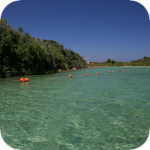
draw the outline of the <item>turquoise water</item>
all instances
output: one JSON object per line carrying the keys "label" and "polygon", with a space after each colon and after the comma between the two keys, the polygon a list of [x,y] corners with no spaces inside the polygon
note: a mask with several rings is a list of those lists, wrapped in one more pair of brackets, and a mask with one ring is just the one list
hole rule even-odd
{"label": "turquoise water", "polygon": [[[69,71],[48,75],[27,76],[30,80],[30,82],[20,83],[20,77],[12,77],[4,79],[0,79],[0,128],[4,141],[13,148],[23,150],[96,150],[100,149],[105,150],[127,150],[134,149],[141,146],[147,139],[150,128],[150,68],[141,69],[131,70],[133,67],[108,67],[104,68],[95,68]],[[116,72],[114,73],[108,73],[109,70]],[[72,78],[68,78],[69,74],[72,74]],[[84,75],[89,72],[89,77]],[[118,72],[121,68],[122,72]],[[95,74],[99,71],[99,75]]]}

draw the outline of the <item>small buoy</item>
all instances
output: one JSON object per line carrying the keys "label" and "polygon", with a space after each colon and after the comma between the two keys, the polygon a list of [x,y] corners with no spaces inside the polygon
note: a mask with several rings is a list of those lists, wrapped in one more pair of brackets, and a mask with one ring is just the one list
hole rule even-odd
{"label": "small buoy", "polygon": [[83,76],[82,74],[81,77]]}
{"label": "small buoy", "polygon": [[120,70],[119,70],[120,72],[122,71]]}
{"label": "small buoy", "polygon": [[89,76],[88,72],[86,75],[87,76]]}
{"label": "small buoy", "polygon": [[111,73],[110,69],[108,72]]}
{"label": "small buoy", "polygon": [[128,71],[127,68],[126,71]]}
{"label": "small buoy", "polygon": [[25,78],[20,78],[20,82],[22,82],[24,79]]}
{"label": "small buoy", "polygon": [[96,72],[96,76],[97,75],[100,73]]}
{"label": "small buoy", "polygon": [[115,72],[113,71],[112,71],[113,73]]}
{"label": "small buoy", "polygon": [[136,68],[135,69],[136,71]]}
{"label": "small buoy", "polygon": [[20,79],[21,82],[25,82],[25,79],[23,78]]}
{"label": "small buoy", "polygon": [[25,81],[27,82],[31,81],[27,78],[25,78]]}
{"label": "small buoy", "polygon": [[71,76],[73,75],[69,75],[69,78],[73,77]]}

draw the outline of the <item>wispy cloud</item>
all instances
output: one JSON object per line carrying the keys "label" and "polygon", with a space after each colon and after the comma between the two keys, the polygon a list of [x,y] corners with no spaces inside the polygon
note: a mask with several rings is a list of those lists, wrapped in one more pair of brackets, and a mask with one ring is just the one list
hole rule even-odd
{"label": "wispy cloud", "polygon": [[83,59],[87,59],[89,58],[85,58]]}

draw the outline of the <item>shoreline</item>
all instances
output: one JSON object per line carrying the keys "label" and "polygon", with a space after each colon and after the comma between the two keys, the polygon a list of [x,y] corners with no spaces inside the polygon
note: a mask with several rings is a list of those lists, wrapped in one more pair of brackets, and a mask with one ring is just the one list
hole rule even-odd
{"label": "shoreline", "polygon": [[[134,67],[132,68],[139,67],[150,67],[150,66],[92,66],[94,67],[81,68],[84,69],[89,69],[94,68],[107,67]],[[16,77],[23,77],[35,75],[52,75],[50,74],[31,74],[33,75],[29,75],[15,76],[6,76],[5,78]],[[82,69],[66,69],[68,70],[57,71],[54,73],[52,73],[52,74],[64,72],[71,71],[80,70]],[[4,79],[4,78],[0,78],[0,79]]]}
{"label": "shoreline", "polygon": [[90,66],[87,68],[91,68],[104,67],[150,67],[150,66],[94,66],[90,67]]}

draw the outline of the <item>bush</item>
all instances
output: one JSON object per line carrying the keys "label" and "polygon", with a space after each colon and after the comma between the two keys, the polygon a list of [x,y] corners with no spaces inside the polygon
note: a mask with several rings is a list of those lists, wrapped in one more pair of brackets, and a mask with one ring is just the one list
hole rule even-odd
{"label": "bush", "polygon": [[0,22],[1,24],[0,29],[2,32],[2,34],[0,34],[0,77],[6,77],[7,73],[3,67],[4,66],[9,67],[8,71],[12,74],[9,75],[18,75],[35,74],[54,73],[59,69],[65,70],[69,68],[75,67],[79,69],[80,68],[85,68],[86,64],[84,57],[75,52],[70,49],[65,49],[63,45],[64,44],[60,44],[55,41],[51,40],[46,40],[46,39],[42,41],[38,38],[36,40],[35,38],[30,36],[28,32],[24,32],[22,27],[18,27],[19,31],[14,30],[11,26],[7,25],[7,21],[3,19]]}

